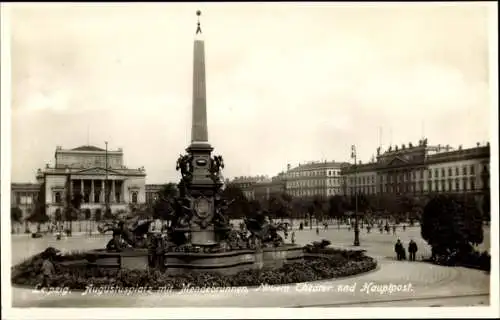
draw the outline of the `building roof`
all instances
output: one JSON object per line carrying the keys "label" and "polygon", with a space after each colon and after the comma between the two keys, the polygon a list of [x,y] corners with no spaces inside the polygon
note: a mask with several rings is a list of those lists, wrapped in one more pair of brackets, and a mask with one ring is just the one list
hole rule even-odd
{"label": "building roof", "polygon": [[31,191],[35,190],[38,191],[41,186],[41,184],[37,183],[11,183],[11,190],[16,191]]}
{"label": "building roof", "polygon": [[71,151],[106,151],[104,149],[89,145],[84,145],[79,147],[71,149]]}
{"label": "building roof", "polygon": [[330,168],[339,169],[344,166],[349,164],[345,162],[325,161],[319,161],[317,162],[312,162],[303,164],[299,164],[298,166],[291,169],[287,172],[293,172],[305,170],[322,169],[328,169]]}

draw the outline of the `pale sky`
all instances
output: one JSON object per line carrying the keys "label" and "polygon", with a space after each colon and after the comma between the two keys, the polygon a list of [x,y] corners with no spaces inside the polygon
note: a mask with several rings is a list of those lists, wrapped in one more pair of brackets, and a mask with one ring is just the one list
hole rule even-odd
{"label": "pale sky", "polygon": [[145,167],[148,184],[179,180],[180,174],[174,170],[176,159],[190,143],[193,44],[197,8],[202,10],[201,22],[205,40],[209,142],[225,159],[224,177],[265,174],[272,176],[292,165],[313,160],[349,161],[351,143],[357,145],[359,160],[368,161],[380,145],[417,143],[424,132],[430,143],[471,146],[490,140],[490,109],[488,53],[488,12],[485,4],[440,4],[343,5],[332,3],[312,5],[296,3],[142,4],[65,4],[59,5],[15,5],[11,11],[12,87],[12,182],[34,182],[36,169],[54,163],[54,152],[57,145],[67,149],[89,144],[104,148],[104,141],[109,141],[109,149],[123,148],[125,165],[132,168]]}

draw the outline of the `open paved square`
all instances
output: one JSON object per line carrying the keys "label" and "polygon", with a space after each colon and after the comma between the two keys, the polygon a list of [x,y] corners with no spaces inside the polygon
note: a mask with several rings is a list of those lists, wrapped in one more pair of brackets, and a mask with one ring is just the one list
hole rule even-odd
{"label": "open paved square", "polygon": [[[422,262],[396,261],[393,249],[394,243],[399,237],[406,246],[409,240],[414,238],[419,248],[417,259],[430,254],[430,249],[420,237],[420,227],[411,227],[404,231],[400,227],[395,234],[373,232],[369,234],[363,229],[360,235],[361,244],[359,248],[367,250],[367,254],[377,259],[379,268],[371,272],[354,277],[303,284],[255,288],[249,288],[245,294],[214,293],[208,294],[185,293],[149,294],[129,296],[88,294],[82,297],[82,292],[72,292],[65,295],[47,295],[33,292],[29,289],[13,288],[13,307],[20,307],[193,307],[270,307],[385,306],[452,306],[489,305],[489,275],[484,272],[460,267],[444,267]],[[28,256],[41,251],[49,245],[66,251],[91,249],[103,247],[110,236],[96,236],[78,235],[59,241],[52,236],[48,235],[40,239],[32,239],[24,235],[12,237],[12,264],[18,263]],[[353,232],[344,227],[330,226],[328,230],[323,230],[317,235],[315,229],[295,230],[297,244],[305,244],[322,239],[330,239],[333,247],[352,248]],[[377,291],[380,285],[411,286],[411,290],[390,292]],[[489,249],[489,229],[485,228],[485,241],[480,246],[480,250]]]}

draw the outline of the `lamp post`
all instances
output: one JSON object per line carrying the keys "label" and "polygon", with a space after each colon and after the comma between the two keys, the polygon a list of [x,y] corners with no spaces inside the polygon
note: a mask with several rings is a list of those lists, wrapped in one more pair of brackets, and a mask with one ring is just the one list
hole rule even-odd
{"label": "lamp post", "polygon": [[355,180],[354,184],[355,194],[355,217],[354,236],[354,246],[360,246],[359,235],[358,212],[357,185],[357,161],[356,146],[352,144],[351,149],[351,156],[354,160],[354,170],[355,170],[354,174]]}
{"label": "lamp post", "polygon": [[104,190],[105,210],[105,215],[108,216],[109,206],[109,198],[107,193],[108,175],[108,143],[109,142],[105,141],[105,177]]}

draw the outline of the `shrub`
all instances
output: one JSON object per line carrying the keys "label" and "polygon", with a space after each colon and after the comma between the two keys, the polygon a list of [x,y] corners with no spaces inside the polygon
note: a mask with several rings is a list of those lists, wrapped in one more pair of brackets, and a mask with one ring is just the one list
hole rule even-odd
{"label": "shrub", "polygon": [[[56,263],[56,275],[52,278],[53,285],[68,287],[74,289],[82,289],[91,284],[95,286],[112,285],[123,287],[150,286],[154,289],[165,286],[174,289],[180,289],[189,284],[194,287],[258,286],[262,284],[274,285],[313,281],[348,276],[372,270],[377,266],[376,261],[370,257],[365,256],[363,251],[343,250],[329,248],[317,249],[321,252],[312,252],[302,261],[285,264],[281,268],[256,270],[246,270],[234,275],[228,276],[216,273],[207,272],[203,273],[188,273],[177,275],[169,275],[156,270],[122,270],[99,268],[89,268],[85,266],[73,266]],[[40,253],[13,267],[12,282],[16,284],[29,285],[33,286],[37,284],[42,261]],[[61,256],[60,260],[69,261],[79,260],[85,254],[81,252],[74,252],[73,255],[69,254]]]}

